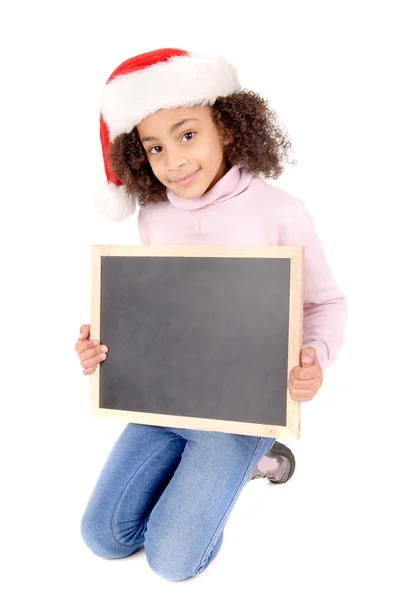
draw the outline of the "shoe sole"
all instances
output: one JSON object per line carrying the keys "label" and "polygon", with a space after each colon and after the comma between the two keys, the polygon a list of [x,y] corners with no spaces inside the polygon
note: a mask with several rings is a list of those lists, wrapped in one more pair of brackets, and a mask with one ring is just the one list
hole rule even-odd
{"label": "shoe sole", "polygon": [[287,458],[290,465],[290,469],[287,475],[279,481],[275,481],[269,480],[272,484],[280,484],[285,483],[293,476],[295,469],[295,459],[294,455],[290,449],[282,443],[275,441],[270,449],[267,454],[268,456],[276,458],[279,455]]}

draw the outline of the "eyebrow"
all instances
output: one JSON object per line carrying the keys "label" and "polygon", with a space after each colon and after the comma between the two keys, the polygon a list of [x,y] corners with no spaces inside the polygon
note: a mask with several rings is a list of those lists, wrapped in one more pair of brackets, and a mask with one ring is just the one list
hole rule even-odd
{"label": "eyebrow", "polygon": [[[198,121],[198,119],[192,118],[190,119],[184,119],[174,124],[170,127],[170,132],[172,132],[179,128],[186,123],[192,121]],[[151,137],[146,137],[142,138],[141,142],[150,142],[157,141],[157,138],[150,136]]]}

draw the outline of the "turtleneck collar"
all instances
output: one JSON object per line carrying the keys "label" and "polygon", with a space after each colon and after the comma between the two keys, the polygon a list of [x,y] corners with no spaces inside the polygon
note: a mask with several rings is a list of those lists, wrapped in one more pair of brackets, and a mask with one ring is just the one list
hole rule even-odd
{"label": "turtleneck collar", "polygon": [[238,194],[248,187],[252,179],[252,175],[241,167],[235,165],[207,192],[198,198],[190,199],[186,199],[180,196],[170,189],[167,189],[167,196],[171,204],[178,208],[185,210],[191,210],[200,209],[204,207],[222,202]]}

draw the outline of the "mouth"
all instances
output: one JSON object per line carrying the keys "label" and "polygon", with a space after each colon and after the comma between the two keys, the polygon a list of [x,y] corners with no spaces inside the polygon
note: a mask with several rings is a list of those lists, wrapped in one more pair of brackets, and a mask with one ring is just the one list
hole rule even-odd
{"label": "mouth", "polygon": [[184,186],[188,185],[194,181],[200,170],[199,168],[198,170],[191,174],[183,178],[177,179],[172,182],[175,185],[180,186]]}

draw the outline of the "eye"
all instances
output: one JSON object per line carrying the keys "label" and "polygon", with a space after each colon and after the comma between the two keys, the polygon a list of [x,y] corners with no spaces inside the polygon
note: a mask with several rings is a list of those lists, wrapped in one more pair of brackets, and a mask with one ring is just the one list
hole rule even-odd
{"label": "eye", "polygon": [[[156,147],[152,147],[148,152],[151,154],[158,154],[160,151],[161,153],[162,147],[158,146],[154,146]],[[153,152],[154,151],[156,152]]]}
{"label": "eye", "polygon": [[190,141],[195,135],[195,133],[193,132],[189,132],[185,134],[182,137],[182,139],[187,138],[186,141]]}

